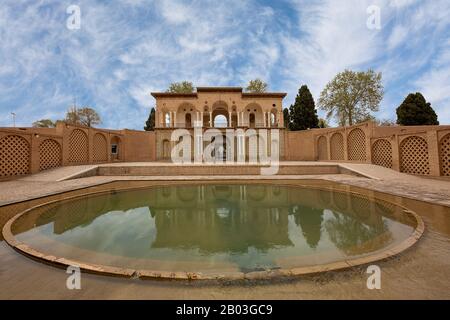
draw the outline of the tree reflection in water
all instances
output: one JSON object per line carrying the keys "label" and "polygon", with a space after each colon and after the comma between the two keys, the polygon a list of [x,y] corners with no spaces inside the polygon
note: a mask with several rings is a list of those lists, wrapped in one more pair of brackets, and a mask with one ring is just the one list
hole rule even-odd
{"label": "tree reflection in water", "polygon": [[340,213],[336,211],[332,211],[332,218],[326,220],[325,224],[324,224],[330,239],[337,247],[348,255],[354,255],[366,252],[369,246],[372,250],[381,248],[392,240],[392,235],[388,229],[386,222],[381,219],[380,218],[379,223],[370,225],[364,223],[353,216]]}
{"label": "tree reflection in water", "polygon": [[[276,253],[280,255],[305,254],[335,248],[347,255],[363,254],[378,249],[391,242],[393,238],[388,223],[396,216],[392,213],[382,214],[385,210],[368,199],[348,194],[304,188],[263,185],[206,185],[159,187],[88,197],[55,205],[47,210],[37,210],[14,228],[14,233],[21,233],[42,225],[49,225],[53,234],[58,235],[60,240],[75,243],[77,237],[87,240],[77,242],[92,248],[112,248],[118,252],[152,257],[163,251],[177,250],[205,256],[229,254],[232,261],[245,255],[249,266],[255,258],[255,252],[261,255]],[[143,207],[149,215],[136,220]]]}
{"label": "tree reflection in water", "polygon": [[303,235],[306,240],[307,244],[312,248],[316,248],[321,238],[323,215],[323,210],[304,206],[300,207],[299,206],[295,206],[290,209],[290,214],[294,215],[294,220],[297,226],[300,226]]}

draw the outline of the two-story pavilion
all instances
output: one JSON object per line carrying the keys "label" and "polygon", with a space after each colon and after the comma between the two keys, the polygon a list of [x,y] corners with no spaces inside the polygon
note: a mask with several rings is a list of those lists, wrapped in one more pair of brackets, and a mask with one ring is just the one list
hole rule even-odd
{"label": "two-story pavilion", "polygon": [[187,129],[193,128],[194,123],[204,129],[213,128],[240,128],[246,130],[250,128],[280,129],[284,128],[282,101],[286,94],[278,92],[252,93],[243,92],[243,87],[197,87],[196,92],[190,93],[151,92],[151,94],[156,100],[156,113],[155,122],[157,159],[168,159],[170,152],[170,146],[174,145],[170,141],[171,130],[182,128]]}

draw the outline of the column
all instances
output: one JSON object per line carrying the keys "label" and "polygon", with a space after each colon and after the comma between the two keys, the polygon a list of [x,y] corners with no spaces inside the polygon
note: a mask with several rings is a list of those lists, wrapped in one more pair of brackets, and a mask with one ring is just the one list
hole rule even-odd
{"label": "column", "polygon": [[174,123],[173,127],[177,127],[176,116],[176,111],[172,112],[174,113]]}
{"label": "column", "polygon": [[194,137],[193,141],[194,145],[194,161],[198,163],[202,162],[203,158],[203,135],[202,133],[203,131],[201,126],[198,126],[199,122],[197,121],[194,126]]}
{"label": "column", "polygon": [[230,124],[232,123],[231,118],[232,120],[232,112],[229,111],[229,115],[228,122],[227,126],[229,127],[233,126]]}
{"label": "column", "polygon": [[199,126],[203,127],[203,112],[200,112],[200,116],[201,120],[200,118],[200,123],[201,125]]}
{"label": "column", "polygon": [[238,127],[241,126],[240,113],[241,112],[236,112],[237,116],[237,125]]}
{"label": "column", "polygon": [[210,122],[210,127],[212,127],[212,113],[210,110],[209,115],[209,119],[210,117],[209,124]]}
{"label": "column", "polygon": [[428,153],[429,162],[430,170],[430,175],[433,176],[440,176],[440,170],[439,149],[439,141],[436,129],[428,132],[427,133]]}
{"label": "column", "polygon": [[267,124],[266,116],[267,116],[266,112],[263,112],[263,126],[265,127]]}
{"label": "column", "polygon": [[238,130],[237,141],[237,162],[245,162],[245,136],[243,130],[241,129],[242,130]]}

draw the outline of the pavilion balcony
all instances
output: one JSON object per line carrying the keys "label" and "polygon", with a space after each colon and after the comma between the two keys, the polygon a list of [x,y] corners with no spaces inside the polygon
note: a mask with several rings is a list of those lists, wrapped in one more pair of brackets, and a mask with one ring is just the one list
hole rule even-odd
{"label": "pavilion balcony", "polygon": [[[263,122],[255,122],[249,123],[248,121],[239,124],[232,122],[230,126],[226,121],[215,121],[211,127],[209,121],[204,121],[202,127],[203,128],[282,128],[284,127],[276,123],[268,125]],[[194,123],[178,122],[174,125],[166,124],[161,124],[156,128],[194,128]]]}

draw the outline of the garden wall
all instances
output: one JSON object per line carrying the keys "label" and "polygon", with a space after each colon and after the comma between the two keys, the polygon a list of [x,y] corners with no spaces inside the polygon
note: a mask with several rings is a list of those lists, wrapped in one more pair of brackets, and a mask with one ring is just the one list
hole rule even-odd
{"label": "garden wall", "polygon": [[[34,173],[61,166],[105,163],[117,161],[151,161],[155,159],[154,152],[154,133],[129,130],[108,130],[67,125],[63,123],[59,123],[56,128],[0,128],[0,179]],[[115,154],[111,151],[113,144],[117,146]]]}
{"label": "garden wall", "polygon": [[[284,142],[281,154],[283,160],[322,161],[333,161],[363,163],[372,163],[406,173],[421,175],[440,176],[450,176],[450,126],[408,126],[378,127],[372,122],[367,122],[349,127],[317,129],[293,132],[284,131]],[[156,137],[154,132],[127,130],[111,130],[71,126],[60,122],[56,128],[0,128],[0,179],[34,173],[61,166],[103,163],[118,161],[156,161]],[[117,153],[112,153],[112,145],[117,145]]]}
{"label": "garden wall", "polygon": [[372,163],[402,172],[420,175],[443,176],[450,176],[450,126],[403,126],[381,127],[377,126],[372,122],[367,122],[349,127],[331,128],[292,132],[286,134],[287,151],[286,160],[308,160],[352,162],[361,163]]}

